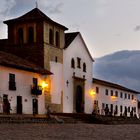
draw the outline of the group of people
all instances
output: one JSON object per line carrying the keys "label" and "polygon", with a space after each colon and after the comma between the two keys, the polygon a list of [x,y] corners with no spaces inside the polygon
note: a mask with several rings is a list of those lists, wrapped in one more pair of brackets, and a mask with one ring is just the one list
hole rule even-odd
{"label": "group of people", "polygon": [[[107,105],[104,109],[102,109],[100,114],[99,107],[95,106],[97,107],[94,107],[92,114],[94,115],[99,114],[107,116],[117,116],[117,109],[113,110],[115,111],[109,109]],[[124,112],[119,115],[122,116],[127,117],[128,112],[127,108],[125,108]],[[134,111],[132,107],[132,110],[130,112],[130,117],[135,117]]]}
{"label": "group of people", "polygon": [[117,114],[117,110],[115,109],[113,113],[113,110],[109,110],[108,106],[106,106],[104,110],[105,114],[105,116],[114,116],[112,115],[116,116]]}

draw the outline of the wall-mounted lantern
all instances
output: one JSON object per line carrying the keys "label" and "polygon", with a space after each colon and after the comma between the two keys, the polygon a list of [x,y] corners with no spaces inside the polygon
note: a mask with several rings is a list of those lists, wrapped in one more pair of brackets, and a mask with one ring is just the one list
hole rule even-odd
{"label": "wall-mounted lantern", "polygon": [[43,81],[41,85],[43,89],[46,88],[50,87],[49,86],[49,84],[44,81]]}
{"label": "wall-mounted lantern", "polygon": [[113,95],[114,96],[111,96],[112,101],[113,100],[116,100],[117,97]]}
{"label": "wall-mounted lantern", "polygon": [[90,90],[89,93],[91,97],[94,97],[96,94],[97,93],[93,90]]}

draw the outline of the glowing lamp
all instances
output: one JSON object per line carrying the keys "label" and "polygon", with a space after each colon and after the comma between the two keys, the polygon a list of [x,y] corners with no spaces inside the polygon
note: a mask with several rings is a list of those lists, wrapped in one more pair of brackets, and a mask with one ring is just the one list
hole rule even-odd
{"label": "glowing lamp", "polygon": [[47,88],[49,86],[48,83],[47,83],[44,81],[43,81],[41,86],[43,87],[41,88]]}
{"label": "glowing lamp", "polygon": [[117,97],[115,96],[111,96],[111,97],[114,101]]}
{"label": "glowing lamp", "polygon": [[94,96],[96,94],[94,90],[90,90],[90,96]]}

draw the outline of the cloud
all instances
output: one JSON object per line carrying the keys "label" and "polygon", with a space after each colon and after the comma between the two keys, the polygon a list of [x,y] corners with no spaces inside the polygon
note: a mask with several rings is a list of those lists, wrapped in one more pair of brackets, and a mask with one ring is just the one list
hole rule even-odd
{"label": "cloud", "polygon": [[61,11],[63,4],[64,3],[59,2],[61,3],[57,3],[56,5],[51,4],[48,6],[46,8],[47,11],[52,14],[57,14],[63,12]]}
{"label": "cloud", "polygon": [[140,31],[140,25],[137,25],[134,29],[134,31]]}
{"label": "cloud", "polygon": [[1,0],[0,7],[0,30],[1,28],[0,33],[0,38],[6,38],[7,36],[6,27],[7,26],[3,24],[3,21],[10,18],[11,16],[11,12],[12,8],[16,5],[16,1],[14,0]]}
{"label": "cloud", "polygon": [[62,12],[62,8],[64,3],[63,4],[63,0],[59,0],[59,3],[58,0],[39,0],[37,1],[38,3],[39,8],[43,9],[49,13],[52,14],[57,14]]}
{"label": "cloud", "polygon": [[70,28],[73,29],[75,31],[79,31],[80,27],[80,24],[78,24],[74,23],[76,24],[72,24],[68,27],[72,27]]}
{"label": "cloud", "polygon": [[11,8],[12,9],[15,5],[16,4],[15,0],[1,0],[0,9],[0,18],[3,19],[8,16],[10,15]]}
{"label": "cloud", "polygon": [[116,83],[120,84],[132,89],[140,91],[140,85],[139,87],[140,81],[140,73],[139,75],[140,69],[140,51],[121,51],[113,54],[102,57],[95,60],[94,69],[94,77],[101,79],[102,79]]}

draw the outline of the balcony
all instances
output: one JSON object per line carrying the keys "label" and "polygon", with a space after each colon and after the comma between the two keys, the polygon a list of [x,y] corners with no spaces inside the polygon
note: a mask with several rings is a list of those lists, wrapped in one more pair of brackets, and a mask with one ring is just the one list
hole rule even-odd
{"label": "balcony", "polygon": [[31,94],[34,95],[42,95],[42,87],[40,86],[31,86]]}

